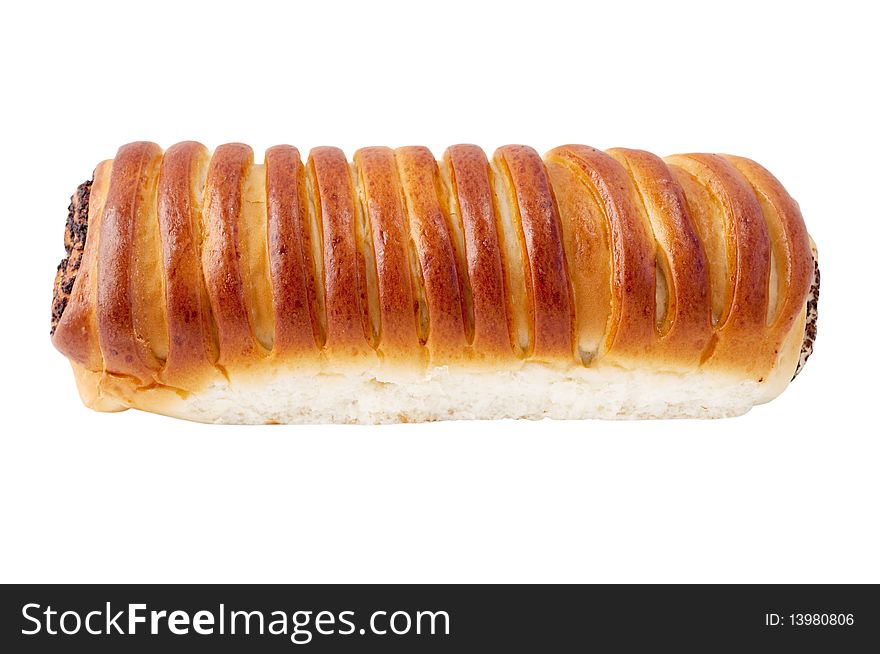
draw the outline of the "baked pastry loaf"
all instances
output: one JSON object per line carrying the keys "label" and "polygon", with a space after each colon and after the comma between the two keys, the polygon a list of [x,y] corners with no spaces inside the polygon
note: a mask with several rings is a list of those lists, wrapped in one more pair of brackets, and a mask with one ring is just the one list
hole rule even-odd
{"label": "baked pastry loaf", "polygon": [[450,146],[440,163],[423,147],[360,149],[351,164],[336,147],[316,147],[304,163],[295,147],[276,145],[256,164],[250,146],[226,143],[211,153],[198,142],[179,143],[164,152],[155,143],[137,142],[120,147],[115,159],[102,162],[72,200],[66,238],[68,255],[59,268],[53,306],[53,342],[71,361],[82,398],[93,409],[111,411],[131,407],[206,422],[241,423],[338,422],[402,422],[446,419],[716,417],[737,415],[780,394],[807,357],[814,339],[818,282],[817,259],[797,205],[769,172],[749,159],[709,153],[658,157],[640,150],[561,146],[541,157],[529,146],[500,147],[490,160],[476,145]]}

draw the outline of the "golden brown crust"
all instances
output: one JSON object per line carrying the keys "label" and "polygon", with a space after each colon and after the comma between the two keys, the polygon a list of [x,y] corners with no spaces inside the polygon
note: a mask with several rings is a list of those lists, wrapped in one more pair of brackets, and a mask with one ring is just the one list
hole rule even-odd
{"label": "golden brown crust", "polygon": [[155,182],[161,157],[161,149],[153,143],[137,142],[120,148],[114,161],[108,193],[101,220],[98,257],[98,278],[96,304],[97,330],[106,372],[134,378],[140,384],[149,384],[162,364],[155,355],[152,343],[145,339],[152,334],[141,332],[138,327],[145,314],[135,315],[135,304],[139,310],[146,311],[147,307],[140,300],[141,285],[157,286],[162,280],[140,278],[141,268],[137,265],[138,257],[144,254],[138,250],[138,224],[154,198],[145,197]]}
{"label": "golden brown crust", "polygon": [[203,278],[201,260],[201,221],[203,185],[210,155],[204,146],[195,142],[183,142],[173,146],[165,153],[160,170],[158,186],[158,216],[163,255],[169,343],[167,359],[161,376],[162,382],[174,386],[185,387],[195,382],[212,367],[218,356],[218,349],[213,336],[210,319],[210,308]]}
{"label": "golden brown crust", "polygon": [[658,292],[657,319],[659,341],[655,346],[656,351],[686,367],[697,366],[712,335],[711,310],[708,271],[704,251],[691,222],[683,192],[662,159],[645,151],[618,148],[607,151],[626,168],[640,195],[642,207],[647,213],[658,248],[655,255],[657,284],[665,291],[665,304],[661,306],[662,294]]}
{"label": "golden brown crust", "polygon": [[332,359],[360,358],[368,354],[371,332],[364,264],[357,238],[357,211],[351,171],[344,153],[336,147],[318,147],[310,152],[308,163],[318,221],[323,227],[323,255],[326,349]]}
{"label": "golden brown crust", "polygon": [[425,343],[433,361],[446,361],[462,357],[466,345],[464,296],[459,286],[460,277],[457,267],[457,258],[448,220],[438,196],[439,173],[435,159],[427,148],[414,146],[395,149],[395,155],[409,219],[409,233],[412,240],[412,249],[420,274],[428,316],[428,331]]}
{"label": "golden brown crust", "polygon": [[547,165],[562,223],[562,232],[576,311],[576,331],[577,357],[582,365],[589,366],[596,360],[605,337],[612,310],[612,286],[610,282],[612,265],[609,229],[601,201],[592,189],[592,185],[583,183],[579,174],[566,165],[548,157]]}
{"label": "golden brown crust", "polygon": [[267,231],[275,326],[274,344],[275,352],[282,356],[293,355],[314,354],[318,344],[324,340],[318,306],[305,174],[299,151],[292,146],[278,145],[266,151],[266,189],[268,209]]}
{"label": "golden brown crust", "polygon": [[715,327],[715,337],[703,357],[705,364],[727,366],[734,363],[761,378],[774,365],[777,352],[773,351],[768,355],[765,338],[769,296],[770,268],[770,250],[767,230],[759,203],[746,179],[723,157],[709,153],[669,156],[667,160],[694,176],[709,192],[710,202],[718,203],[725,222],[723,227],[728,249],[728,267],[730,299]]}
{"label": "golden brown crust", "polygon": [[456,145],[447,149],[444,157],[449,176],[452,195],[462,224],[467,274],[472,300],[473,324],[472,351],[477,359],[483,356],[507,358],[512,357],[511,324],[507,303],[501,251],[497,227],[498,221],[489,173],[489,163],[483,151],[475,145]]}
{"label": "golden brown crust", "polygon": [[179,400],[209,383],[249,372],[261,374],[281,362],[313,367],[318,372],[385,367],[421,371],[440,366],[515,369],[525,361],[581,368],[612,367],[682,372],[704,369],[759,383],[791,376],[795,368],[793,331],[803,328],[815,261],[799,208],[773,176],[753,161],[725,155],[685,154],[662,159],[639,150],[561,146],[542,157],[526,146],[502,146],[490,161],[476,145],[451,146],[439,165],[426,147],[362,148],[351,165],[338,148],[312,149],[305,166],[296,147],[275,145],[256,166],[249,146],[227,143],[211,154],[201,144],[185,141],[163,152],[153,143],[131,143],[95,170],[88,210],[88,231],[68,300],[53,335],[53,343],[72,360],[87,401],[106,409],[156,400],[166,390]]}
{"label": "golden brown crust", "polygon": [[420,333],[427,334],[424,327],[426,307],[422,306],[414,286],[422,282],[412,274],[418,271],[418,262],[412,260],[410,253],[410,236],[407,216],[404,207],[393,151],[384,147],[371,147],[358,150],[354,157],[357,174],[357,181],[371,229],[379,300],[379,318],[378,351],[383,358],[398,362],[404,362],[421,359]]}
{"label": "golden brown crust", "polygon": [[531,147],[513,145],[500,148],[494,156],[502,164],[501,168],[509,177],[515,200],[515,216],[523,233],[528,267],[528,299],[530,307],[530,345],[526,353],[540,360],[562,359],[570,360],[573,353],[573,331],[574,325],[571,294],[559,217],[547,173],[541,158]]}
{"label": "golden brown crust", "polygon": [[206,286],[219,341],[219,364],[225,368],[238,363],[246,362],[258,353],[247,306],[240,262],[239,229],[239,216],[241,212],[243,183],[253,161],[253,152],[249,146],[241,144],[227,144],[219,147],[212,157],[207,176],[203,220],[203,241],[202,260]]}
{"label": "golden brown crust", "polygon": [[778,294],[768,316],[768,321],[779,333],[780,338],[786,334],[803,308],[803,298],[810,288],[814,272],[814,267],[809,236],[798,205],[781,184],[770,172],[755,162],[745,158],[725,155],[726,159],[748,180],[762,208],[777,269],[779,282],[777,286]]}
{"label": "golden brown crust", "polygon": [[548,157],[571,167],[580,175],[582,183],[590,185],[590,192],[595,193],[604,209],[609,231],[612,257],[611,296],[612,303],[611,316],[604,342],[598,355],[622,361],[636,360],[648,354],[655,340],[655,278],[654,243],[649,226],[639,211],[635,202],[636,192],[626,171],[616,160],[601,151],[586,146],[570,145],[551,150]]}

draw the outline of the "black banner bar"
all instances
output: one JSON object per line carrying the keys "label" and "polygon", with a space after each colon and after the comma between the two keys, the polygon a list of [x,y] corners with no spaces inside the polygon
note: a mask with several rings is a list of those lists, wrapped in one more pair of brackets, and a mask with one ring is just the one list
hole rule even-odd
{"label": "black banner bar", "polygon": [[0,587],[0,651],[7,652],[240,652],[491,652],[645,651],[710,652],[742,647],[750,650],[851,652],[880,646],[880,591],[873,585],[595,585],[193,585],[14,585]]}

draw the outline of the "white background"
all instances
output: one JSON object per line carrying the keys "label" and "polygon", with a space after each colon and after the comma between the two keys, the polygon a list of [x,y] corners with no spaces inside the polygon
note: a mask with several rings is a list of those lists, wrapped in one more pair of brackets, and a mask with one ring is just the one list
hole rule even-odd
{"label": "white background", "polygon": [[[878,332],[878,70],[877,17],[866,14],[871,3],[673,3],[561,2],[303,3],[265,4],[253,1],[233,3],[12,3],[5,7],[2,29],[3,194],[2,433],[0,448],[0,581],[220,582],[463,581],[880,582],[880,447],[876,429]],[[67,363],[49,344],[49,309],[69,195],[118,145],[141,138],[167,145],[194,138],[212,147],[239,139],[258,152],[277,142],[312,147],[425,144],[438,155],[451,143],[476,142],[489,151],[504,143],[527,143],[542,152],[563,143],[637,147],[661,154],[694,151],[730,152],[754,158],[772,170],[800,202],[823,263],[818,347],[806,370],[779,399],[737,419],[709,422],[480,422],[376,427],[224,427],[196,425],[137,412],[98,415],[82,407]]]}

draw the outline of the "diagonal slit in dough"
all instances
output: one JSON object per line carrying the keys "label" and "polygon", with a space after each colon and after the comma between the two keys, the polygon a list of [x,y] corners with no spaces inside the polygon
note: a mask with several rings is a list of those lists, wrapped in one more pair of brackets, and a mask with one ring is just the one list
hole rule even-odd
{"label": "diagonal slit in dough", "polygon": [[527,358],[533,350],[534,342],[533,315],[534,311],[532,305],[529,262],[525,252],[525,241],[508,172],[504,161],[494,158],[490,163],[490,175],[495,198],[498,223],[499,242],[502,254],[502,264],[506,278],[507,302],[512,324],[512,341],[519,358]]}
{"label": "diagonal slit in dough", "polygon": [[355,162],[350,165],[355,197],[355,240],[358,251],[358,263],[359,277],[366,296],[366,301],[363,307],[365,337],[373,349],[378,349],[381,341],[381,315],[379,295],[379,286],[371,225],[368,217],[364,187],[362,175]]}
{"label": "diagonal slit in dough", "polygon": [[314,295],[314,314],[313,323],[316,328],[316,340],[319,348],[323,348],[327,340],[327,320],[325,290],[323,219],[321,212],[320,203],[316,202],[317,188],[317,183],[312,165],[306,165],[304,169],[304,183],[305,187],[308,237],[310,242],[309,254],[311,258],[309,273],[313,280],[310,286]]}
{"label": "diagonal slit in dough", "polygon": [[464,229],[458,200],[453,189],[448,162],[440,161],[437,165],[435,177],[435,190],[447,225],[455,255],[456,269],[462,306],[462,313],[466,342],[469,347],[473,344],[475,336],[475,321],[473,295],[468,272]]}

